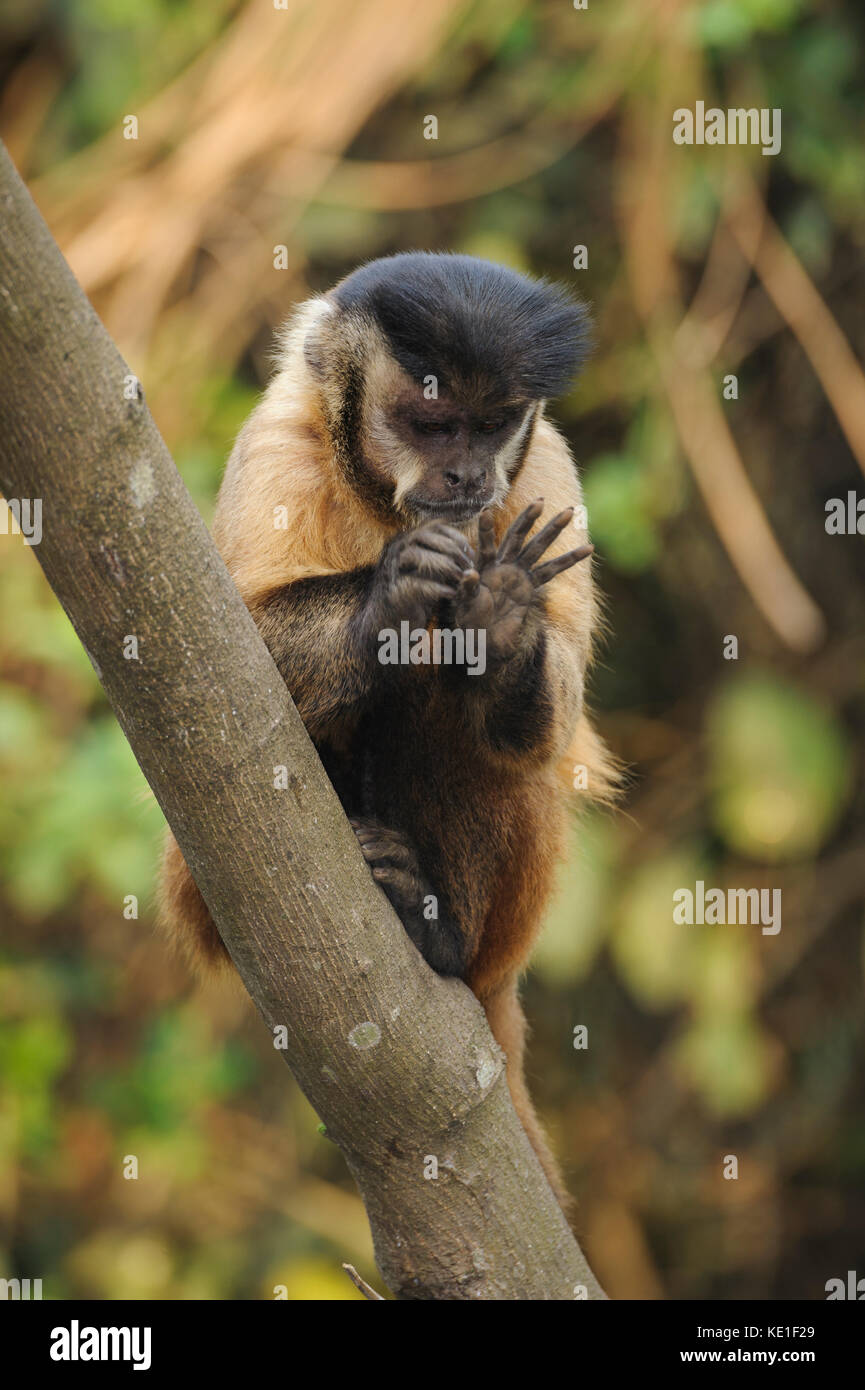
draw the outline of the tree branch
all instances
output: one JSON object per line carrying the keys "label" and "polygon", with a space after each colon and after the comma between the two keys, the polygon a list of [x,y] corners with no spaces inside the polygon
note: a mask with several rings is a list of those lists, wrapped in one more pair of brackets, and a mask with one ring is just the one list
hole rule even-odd
{"label": "tree branch", "polygon": [[[188,494],[127,368],[67,266],[7,156],[0,146],[0,428],[3,444],[0,484],[7,499],[42,499],[43,538],[35,553],[91,659],[145,775],[158,799],[250,994],[269,1029],[285,1028],[286,1060],[345,1157],[367,1207],[382,1277],[398,1297],[430,1299],[571,1299],[580,1285],[591,1298],[603,1297],[550,1191],[509,1100],[502,1060],[478,1002],[460,981],[439,979],[426,966],[373,881],[297,711]],[[274,790],[274,767],[287,766],[289,789]],[[438,1158],[439,1178],[424,1180],[425,1156]],[[130,636],[137,638],[138,659],[128,657]]]}

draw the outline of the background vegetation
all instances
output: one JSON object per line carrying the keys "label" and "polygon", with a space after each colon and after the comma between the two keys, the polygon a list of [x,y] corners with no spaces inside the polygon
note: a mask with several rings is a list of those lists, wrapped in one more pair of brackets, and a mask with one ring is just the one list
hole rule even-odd
{"label": "background vegetation", "polygon": [[[481,254],[564,281],[595,306],[597,353],[574,393],[555,407],[582,468],[610,628],[592,690],[604,734],[630,770],[622,809],[583,822],[527,988],[533,1085],[579,1198],[578,1228],[594,1270],[614,1298],[824,1297],[825,1280],[865,1266],[865,1115],[862,1065],[865,869],[862,764],[865,587],[861,537],[825,533],[825,501],[864,489],[865,211],[865,16],[854,0],[589,0],[588,9],[518,0],[296,0],[34,3],[10,0],[0,20],[0,130],[61,246],[134,371],[194,498],[209,516],[226,452],[267,375],[274,330],[295,302],[371,256],[420,246]],[[243,997],[198,989],[152,933],[152,892],[161,820],[82,651],[21,537],[0,534],[0,1221],[0,1273],[43,1278],[46,1297],[259,1298],[285,1283],[290,1299],[356,1297],[338,1264],[347,1258],[376,1282],[363,1210],[342,1165]],[[696,102],[781,108],[783,150],[673,145],[672,111]],[[717,886],[781,888],[783,928],[674,926],[671,893],[700,879]],[[726,1154],[739,1156],[739,1180],[722,1179]],[[126,1154],[139,1156],[140,1179],[123,1180]],[[576,1025],[589,1027],[589,1049],[573,1049]],[[739,377],[738,400],[722,398],[728,373]],[[122,138],[127,115],[139,117],[139,139]],[[573,269],[573,247],[585,244],[589,267]],[[438,140],[422,138],[428,114],[438,116]],[[138,920],[123,916],[127,894],[140,901]]]}

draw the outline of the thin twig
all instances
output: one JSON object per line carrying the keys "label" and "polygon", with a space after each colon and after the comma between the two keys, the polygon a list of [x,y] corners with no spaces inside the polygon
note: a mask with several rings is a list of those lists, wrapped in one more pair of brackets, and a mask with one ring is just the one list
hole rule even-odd
{"label": "thin twig", "polygon": [[810,362],[834,411],[840,427],[861,469],[865,474],[865,376],[842,330],[805,269],[767,211],[755,186],[750,182],[729,224],[743,250],[754,243],[756,228],[758,247],[754,260],[754,267],[767,293],[796,336]]}
{"label": "thin twig", "polygon": [[387,1301],[379,1294],[367,1283],[363,1279],[352,1265],[344,1262],[342,1266],[343,1269],[354,1284],[368,1301]]}

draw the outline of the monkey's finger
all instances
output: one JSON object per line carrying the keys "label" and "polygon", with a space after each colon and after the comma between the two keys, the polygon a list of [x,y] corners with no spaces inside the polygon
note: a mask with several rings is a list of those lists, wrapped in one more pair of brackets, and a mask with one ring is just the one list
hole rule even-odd
{"label": "monkey's finger", "polygon": [[398,900],[404,903],[410,903],[416,895],[417,887],[416,880],[413,874],[402,869],[379,866],[372,869],[372,876],[388,893],[396,896]]}
{"label": "monkey's finger", "polygon": [[534,564],[569,524],[574,514],[574,508],[568,508],[555,516],[543,527],[541,531],[526,544],[518,557],[520,564],[530,566]]}
{"label": "monkey's finger", "polygon": [[412,853],[407,847],[399,845],[387,845],[383,847],[376,844],[368,845],[360,845],[365,858],[372,868],[382,867],[408,872],[414,868],[415,861]]}
{"label": "monkey's finger", "polygon": [[457,595],[458,601],[463,600],[469,600],[475,597],[479,590],[480,584],[480,577],[478,571],[474,569],[469,569],[463,576],[460,583]]}
{"label": "monkey's finger", "polygon": [[398,845],[402,848],[408,848],[408,841],[402,833],[385,827],[375,821],[361,822],[354,822],[356,835],[360,843],[370,843],[375,842],[386,849],[393,845]]}
{"label": "monkey's finger", "polygon": [[473,551],[470,543],[465,535],[447,522],[433,522],[416,533],[415,541],[422,544],[431,544],[440,549],[445,548],[449,545],[464,555],[470,560],[473,558]]}
{"label": "monkey's finger", "polygon": [[527,506],[507,531],[498,552],[498,562],[505,562],[513,560],[521,550],[523,542],[537,519],[541,515],[543,508],[543,499],[539,499]]}
{"label": "monkey's finger", "polygon": [[583,560],[592,553],[594,549],[593,545],[589,544],[547,562],[531,570],[530,575],[534,586],[538,587],[547,583],[558,574]]}
{"label": "monkey's finger", "polygon": [[481,569],[490,565],[495,561],[497,550],[494,529],[494,520],[491,508],[486,508],[480,512],[478,523],[478,559]]}
{"label": "monkey's finger", "polygon": [[455,573],[452,579],[439,578],[435,579],[417,575],[405,575],[397,591],[397,599],[412,602],[433,602],[439,599],[451,599],[457,591],[460,579]]}
{"label": "monkey's finger", "polygon": [[359,824],[352,822],[355,829],[356,838],[361,845],[369,845],[381,835],[381,828],[373,824]]}
{"label": "monkey's finger", "polygon": [[393,864],[405,868],[411,868],[415,862],[414,850],[396,833],[379,827],[355,832],[358,842],[365,857],[369,863]]}
{"label": "monkey's finger", "polygon": [[440,557],[448,557],[461,568],[465,569],[474,563],[474,556],[467,544],[459,543],[442,533],[418,536],[410,545],[406,546],[400,558],[400,569],[407,570],[416,568],[420,562],[431,556]]}
{"label": "monkey's finger", "polygon": [[403,576],[415,574],[445,581],[459,579],[470,566],[470,561],[460,553],[418,549],[406,551],[400,565],[400,572]]}

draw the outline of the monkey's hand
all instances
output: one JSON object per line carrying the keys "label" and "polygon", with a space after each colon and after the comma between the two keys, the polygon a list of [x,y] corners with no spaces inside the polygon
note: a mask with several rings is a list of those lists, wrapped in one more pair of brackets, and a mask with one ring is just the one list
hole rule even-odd
{"label": "monkey's hand", "polygon": [[350,821],[373,876],[388,897],[410,938],[433,970],[442,975],[457,976],[464,972],[467,961],[462,934],[422,873],[417,854],[409,838],[401,832],[384,826],[376,821],[354,818]]}
{"label": "monkey's hand", "polygon": [[478,565],[462,576],[454,605],[454,621],[462,629],[486,629],[487,659],[496,662],[506,661],[524,649],[529,616],[540,612],[539,590],[556,576],[588,556],[594,547],[586,545],[541,564],[536,563],[572,520],[573,507],[558,514],[531,540],[523,544],[543,509],[543,499],[528,506],[512,524],[497,549],[495,541],[492,512],[487,508],[480,514]]}
{"label": "monkey's hand", "polygon": [[407,619],[414,627],[425,627],[443,602],[454,599],[463,576],[476,564],[472,546],[457,529],[443,522],[432,522],[416,529],[398,534],[385,547],[376,570],[368,605],[367,622],[373,633]]}

